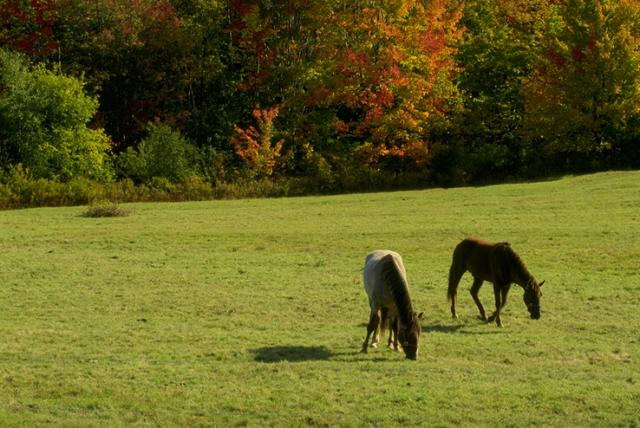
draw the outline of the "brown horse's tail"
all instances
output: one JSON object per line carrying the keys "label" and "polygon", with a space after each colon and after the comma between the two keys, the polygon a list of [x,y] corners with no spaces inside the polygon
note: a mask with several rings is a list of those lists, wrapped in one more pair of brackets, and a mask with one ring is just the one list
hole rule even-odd
{"label": "brown horse's tail", "polygon": [[449,273],[447,295],[448,300],[451,301],[455,299],[457,292],[458,285],[463,274],[465,270],[465,264],[464,259],[465,255],[465,251],[464,245],[465,241],[464,241],[457,245],[453,253],[452,263],[450,267]]}

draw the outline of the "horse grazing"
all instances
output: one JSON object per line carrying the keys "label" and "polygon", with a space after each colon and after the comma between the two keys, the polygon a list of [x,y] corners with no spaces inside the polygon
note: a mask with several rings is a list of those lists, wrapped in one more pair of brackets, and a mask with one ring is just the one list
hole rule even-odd
{"label": "horse grazing", "polygon": [[370,306],[370,317],[367,329],[367,334],[361,351],[367,353],[369,337],[375,331],[371,344],[372,348],[377,345],[380,332],[386,327],[387,319],[391,321],[389,345],[393,337],[394,347],[397,351],[399,341],[407,358],[415,360],[418,354],[418,344],[421,331],[420,320],[423,314],[414,312],[411,303],[405,269],[400,255],[395,252],[387,250],[376,250],[367,255],[364,268],[364,287],[368,297]]}
{"label": "horse grazing", "polygon": [[[480,312],[480,318],[490,322],[495,319],[497,326],[502,327],[500,312],[507,302],[507,295],[512,283],[520,285],[524,290],[523,299],[532,319],[540,319],[540,301],[541,293],[540,288],[544,282],[538,283],[534,277],[529,272],[521,259],[507,242],[493,243],[474,238],[467,238],[458,244],[453,253],[453,258],[449,273],[448,297],[451,302],[451,312],[453,319],[457,318],[456,309],[456,295],[459,282],[463,274],[468,270],[473,275],[474,280],[470,293]],[[478,297],[478,293],[484,281],[493,283],[496,311],[487,319],[485,311]]]}

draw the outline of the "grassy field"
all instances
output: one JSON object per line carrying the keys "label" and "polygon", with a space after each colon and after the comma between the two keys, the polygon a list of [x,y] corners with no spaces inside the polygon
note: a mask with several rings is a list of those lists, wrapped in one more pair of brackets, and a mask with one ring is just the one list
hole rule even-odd
{"label": "grassy field", "polygon": [[[132,214],[116,218],[82,218],[83,207],[0,211],[0,426],[163,426],[186,425],[219,426],[603,426],[638,427],[640,419],[640,172],[617,172],[565,178],[556,181],[471,188],[284,199],[126,205]],[[502,317],[505,328],[481,322],[469,294],[470,276],[465,275],[460,285],[457,321],[451,320],[445,291],[451,251],[467,235],[509,241],[539,280],[544,279],[541,320],[529,320],[519,287],[513,287]],[[359,354],[369,310],[360,275],[365,255],[376,248],[394,249],[404,256],[415,308],[425,312],[419,359],[413,362],[386,348]],[[479,296],[492,309],[492,288],[486,283]]]}

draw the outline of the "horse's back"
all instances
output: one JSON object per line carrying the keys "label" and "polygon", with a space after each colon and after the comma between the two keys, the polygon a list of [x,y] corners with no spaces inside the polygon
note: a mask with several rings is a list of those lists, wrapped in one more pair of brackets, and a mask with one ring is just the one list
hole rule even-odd
{"label": "horse's back", "polygon": [[495,243],[475,237],[469,237],[462,240],[456,247],[455,252],[468,253],[472,251],[488,252],[497,245],[510,245],[506,242]]}
{"label": "horse's back", "polygon": [[494,282],[494,272],[491,267],[496,265],[495,258],[498,253],[503,253],[505,248],[509,248],[509,243],[505,242],[495,243],[472,237],[465,239],[458,244],[454,251],[454,263],[459,263],[462,268],[469,271],[476,278],[489,281]]}
{"label": "horse's back", "polygon": [[366,256],[363,274],[364,278],[364,287],[373,308],[385,305],[391,298],[390,292],[385,285],[383,272],[389,263],[393,263],[404,280],[406,281],[406,273],[402,258],[398,253],[390,250],[374,250]]}

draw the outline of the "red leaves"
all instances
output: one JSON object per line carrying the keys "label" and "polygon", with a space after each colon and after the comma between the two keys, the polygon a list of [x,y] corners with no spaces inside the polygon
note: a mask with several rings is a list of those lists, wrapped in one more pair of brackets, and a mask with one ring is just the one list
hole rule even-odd
{"label": "red leaves", "polygon": [[229,0],[229,7],[231,11],[232,11],[241,18],[246,16],[253,12],[255,5],[245,0]]}
{"label": "red leaves", "polygon": [[404,154],[393,149],[422,141],[428,128],[426,122],[432,117],[444,117],[453,103],[444,101],[457,96],[452,77],[456,70],[453,58],[455,51],[455,42],[461,38],[463,33],[459,25],[462,9],[451,9],[451,4],[444,0],[434,0],[425,5],[419,2],[396,2],[360,9],[356,6],[346,9],[328,20],[327,27],[335,28],[331,54],[334,65],[332,76],[327,79],[332,90],[333,97],[324,102],[330,105],[339,106],[341,112],[335,129],[338,136],[367,141],[377,144],[390,144],[389,153],[395,158],[404,158]]}
{"label": "red leaves", "polygon": [[583,49],[577,46],[573,46],[571,50],[571,55],[574,61],[579,63],[585,61],[586,57],[587,57],[583,50]]}
{"label": "red leaves", "polygon": [[552,64],[554,64],[556,67],[561,69],[565,67],[566,63],[566,62],[565,58],[557,51],[552,49],[548,51],[547,55]]}
{"label": "red leaves", "polygon": [[430,29],[424,33],[421,38],[421,47],[427,52],[432,55],[436,55],[439,54],[447,47],[447,43],[444,31],[442,30]]}
{"label": "red leaves", "polygon": [[370,63],[369,62],[367,54],[362,52],[358,53],[352,49],[348,48],[345,53],[345,57],[348,62],[354,65],[362,67],[368,67]]}
{"label": "red leaves", "polygon": [[182,25],[182,20],[178,17],[175,9],[167,2],[159,2],[148,6],[144,11],[144,14],[148,17],[150,21],[154,23],[158,26],[162,26],[164,31],[171,31],[172,28],[176,28]]}
{"label": "red leaves", "polygon": [[235,152],[245,163],[252,175],[260,177],[269,177],[273,175],[274,169],[280,157],[283,144],[283,140],[280,140],[274,144],[272,142],[274,127],[273,122],[280,112],[276,106],[266,109],[255,108],[252,113],[256,123],[257,128],[252,125],[245,129],[235,126],[235,135],[231,136],[230,140],[234,145]]}
{"label": "red leaves", "polygon": [[5,43],[13,49],[35,56],[45,56],[59,47],[55,39],[53,30],[56,19],[55,12],[55,3],[51,0],[31,0],[27,7],[16,0],[7,0],[0,4],[0,25],[9,29],[8,39]]}

